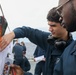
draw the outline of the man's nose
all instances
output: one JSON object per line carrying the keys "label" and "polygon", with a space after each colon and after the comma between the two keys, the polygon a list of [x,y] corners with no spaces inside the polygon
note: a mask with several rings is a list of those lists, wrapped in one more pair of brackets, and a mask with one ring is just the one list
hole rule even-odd
{"label": "man's nose", "polygon": [[53,31],[53,27],[51,25],[49,28],[50,33],[51,32]]}

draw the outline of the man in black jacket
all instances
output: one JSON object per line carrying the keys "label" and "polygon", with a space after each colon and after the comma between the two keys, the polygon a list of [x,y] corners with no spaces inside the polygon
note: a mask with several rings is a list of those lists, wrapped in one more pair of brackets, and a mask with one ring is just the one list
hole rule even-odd
{"label": "man in black jacket", "polygon": [[[36,63],[34,75],[42,75],[40,74],[44,75],[45,73],[45,67],[46,55],[45,50],[44,50],[38,46],[37,46],[34,52],[33,57],[34,55],[34,60]],[[43,58],[37,61],[36,58],[39,57],[41,56]]]}

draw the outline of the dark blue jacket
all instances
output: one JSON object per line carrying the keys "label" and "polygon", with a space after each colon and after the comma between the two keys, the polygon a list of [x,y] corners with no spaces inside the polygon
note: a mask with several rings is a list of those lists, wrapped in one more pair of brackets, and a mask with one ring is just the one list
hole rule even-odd
{"label": "dark blue jacket", "polygon": [[57,50],[57,48],[53,45],[49,45],[47,41],[48,35],[51,33],[41,31],[37,29],[35,29],[28,27],[24,27],[20,28],[16,28],[14,31],[15,35],[15,38],[19,38],[26,37],[32,42],[40,47],[44,50],[45,50],[46,54],[46,58],[45,69],[45,75],[53,75],[53,70],[56,62],[60,57],[63,51],[64,50]]}
{"label": "dark blue jacket", "polygon": [[45,50],[44,50],[38,46],[37,46],[33,55],[34,55],[34,58],[40,56],[44,55],[45,57]]}
{"label": "dark blue jacket", "polygon": [[52,75],[76,75],[76,41],[73,41],[65,50],[62,55],[59,62],[57,63],[54,69],[54,74]]}

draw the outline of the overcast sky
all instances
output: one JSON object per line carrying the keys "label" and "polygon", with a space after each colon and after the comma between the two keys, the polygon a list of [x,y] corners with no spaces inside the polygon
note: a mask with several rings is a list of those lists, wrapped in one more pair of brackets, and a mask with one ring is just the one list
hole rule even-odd
{"label": "overcast sky", "polygon": [[[4,14],[8,22],[8,27],[9,25],[10,30],[12,30],[17,27],[25,26],[29,26],[35,28],[42,29],[40,30],[48,31],[47,19],[46,18],[48,11],[52,8],[58,5],[58,0],[0,0],[0,3],[2,7]],[[9,32],[7,28],[7,34]],[[76,37],[75,34],[74,37]],[[1,11],[0,14],[1,16]]]}
{"label": "overcast sky", "polygon": [[49,10],[53,7],[57,6],[58,4],[58,0],[1,0],[1,4],[4,12],[4,14],[8,22],[10,29],[12,30],[17,27],[22,26],[28,26],[36,28],[38,28],[48,31],[48,27],[46,17]]}

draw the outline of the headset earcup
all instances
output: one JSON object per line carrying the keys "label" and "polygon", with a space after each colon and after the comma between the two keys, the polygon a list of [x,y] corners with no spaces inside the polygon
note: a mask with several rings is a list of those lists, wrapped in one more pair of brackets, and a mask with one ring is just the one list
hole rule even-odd
{"label": "headset earcup", "polygon": [[57,49],[59,50],[63,50],[66,46],[66,41],[62,40],[55,40],[55,44],[54,44]]}

